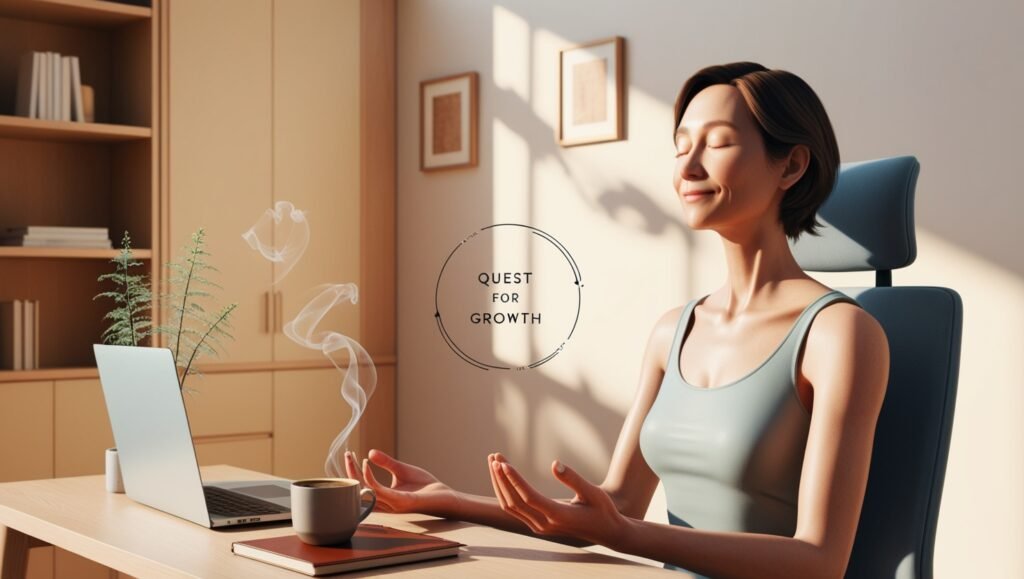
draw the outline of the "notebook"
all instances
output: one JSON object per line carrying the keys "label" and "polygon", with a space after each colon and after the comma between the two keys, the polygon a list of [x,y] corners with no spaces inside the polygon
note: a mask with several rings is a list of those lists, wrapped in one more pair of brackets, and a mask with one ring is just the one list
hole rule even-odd
{"label": "notebook", "polygon": [[409,532],[375,524],[361,524],[349,543],[336,546],[315,546],[304,543],[295,534],[277,537],[236,542],[232,543],[232,552],[237,555],[257,560],[312,576],[317,576],[459,555],[459,549],[463,544],[429,535]]}

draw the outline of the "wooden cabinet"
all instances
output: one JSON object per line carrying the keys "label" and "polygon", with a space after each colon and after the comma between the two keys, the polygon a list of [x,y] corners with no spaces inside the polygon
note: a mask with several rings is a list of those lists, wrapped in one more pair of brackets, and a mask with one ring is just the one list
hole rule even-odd
{"label": "wooden cabinet", "polygon": [[54,448],[53,443],[53,410],[54,388],[52,382],[16,382],[12,383],[0,383],[0,482],[46,478],[53,477]]}
{"label": "wooden cabinet", "polygon": [[[228,343],[222,362],[256,362],[324,359],[321,352],[296,345],[281,332],[282,325],[296,316],[326,283],[359,282],[359,58],[359,3],[355,0],[294,0],[282,3],[265,0],[178,0],[169,4],[168,100],[170,241],[175,256],[199,226],[206,227],[212,264],[219,268],[217,297],[222,303],[239,302],[233,323],[235,340]],[[279,201],[288,201],[306,213],[311,230],[310,243],[298,264],[287,273],[250,248],[240,237]],[[360,306],[347,303],[336,307],[319,326],[358,339]],[[266,243],[282,248],[288,240],[267,238]],[[231,28],[232,42],[224,42],[223,29]]]}
{"label": "wooden cabinet", "polygon": [[[326,370],[274,371],[274,474],[290,479],[325,476],[324,465],[330,445],[351,417],[351,409],[340,396],[341,374],[333,369]],[[349,439],[349,448],[358,449],[358,428]]]}
{"label": "wooden cabinet", "polygon": [[99,380],[70,380],[55,382],[54,428],[54,476],[61,477],[103,474],[105,466],[104,449],[115,447],[114,441]]}
{"label": "wooden cabinet", "polygon": [[[115,447],[99,379],[55,381],[54,390],[54,476],[61,477],[103,474],[105,466],[104,452],[106,448]],[[113,571],[104,566],[65,550],[57,548],[54,555],[54,570],[57,578],[108,579]]]}
{"label": "wooden cabinet", "polygon": [[199,465],[228,464],[265,472],[271,472],[273,437],[272,380],[269,372],[246,372],[202,376],[188,387],[196,392],[185,394],[185,401]]}
{"label": "wooden cabinet", "polygon": [[234,341],[227,341],[220,360],[235,362],[259,362],[272,360],[272,339],[268,329],[267,293],[272,283],[272,266],[249,248],[241,236],[272,204],[272,0],[176,0],[167,4],[169,54],[166,62],[169,97],[166,103],[169,147],[166,162],[169,178],[169,259],[177,259],[197,228],[205,227],[209,261],[220,271],[207,276],[223,287],[212,292],[220,304],[239,303],[232,319]]}
{"label": "wooden cabinet", "polygon": [[[360,85],[360,9],[358,0],[297,0],[274,3],[273,98],[274,103],[273,158],[273,200],[284,200],[305,211],[311,231],[310,244],[299,262],[276,286],[278,317],[284,322],[294,319],[324,284],[360,283]],[[318,326],[359,340],[360,305],[346,302],[335,307]],[[278,329],[274,334],[274,358],[278,360],[323,360],[323,353],[296,345]]]}
{"label": "wooden cabinet", "polygon": [[[54,427],[53,418],[54,387],[52,382],[14,382],[0,384],[0,482],[49,478],[53,477],[54,452],[53,439]],[[31,549],[27,567],[27,579],[48,579],[53,577],[54,554],[52,546]]]}

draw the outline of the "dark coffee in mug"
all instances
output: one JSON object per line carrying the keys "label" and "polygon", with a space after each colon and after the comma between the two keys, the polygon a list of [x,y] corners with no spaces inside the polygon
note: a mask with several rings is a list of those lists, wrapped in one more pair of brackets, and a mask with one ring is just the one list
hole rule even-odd
{"label": "dark coffee in mug", "polygon": [[335,488],[352,486],[352,484],[345,481],[321,481],[314,480],[310,481],[300,481],[293,484],[300,486],[310,488]]}

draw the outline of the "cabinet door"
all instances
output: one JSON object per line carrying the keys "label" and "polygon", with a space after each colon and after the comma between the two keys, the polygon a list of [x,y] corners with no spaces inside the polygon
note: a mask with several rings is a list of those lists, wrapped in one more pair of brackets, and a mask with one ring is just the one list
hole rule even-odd
{"label": "cabinet door", "polygon": [[0,482],[49,478],[53,477],[53,412],[54,386],[52,382],[13,382],[0,384]]}
{"label": "cabinet door", "polygon": [[270,473],[272,469],[272,438],[268,435],[213,441],[196,441],[195,448],[198,462],[200,466],[224,464],[252,470],[263,473]]}
{"label": "cabinet door", "polygon": [[[69,380],[55,382],[54,399],[54,469],[56,477],[64,477],[103,474],[105,467],[104,449],[114,447],[114,441],[99,380]],[[108,579],[116,573],[105,566],[60,548],[55,548],[54,569],[56,578]]]}
{"label": "cabinet door", "polygon": [[[22,382],[18,383],[0,383],[0,482],[49,478],[53,477],[53,412],[54,386],[52,382]],[[53,547],[39,547],[29,550],[26,579],[48,579],[53,577]]]}
{"label": "cabinet door", "polygon": [[[347,423],[351,415],[351,409],[340,396],[341,375],[337,370],[323,370],[279,371],[274,373],[274,474],[290,479],[325,476],[324,464],[331,444]],[[357,449],[358,428],[350,436],[348,448]]]}
{"label": "cabinet door", "polygon": [[55,382],[55,404],[54,411],[55,423],[54,468],[56,477],[64,477],[103,474],[105,467],[105,449],[115,446],[100,382],[94,379],[59,381]]}
{"label": "cabinet door", "polygon": [[209,262],[220,271],[207,275],[223,288],[212,290],[217,304],[239,303],[232,320],[234,340],[226,342],[220,360],[236,362],[272,360],[272,338],[266,327],[267,297],[272,280],[270,263],[251,249],[241,237],[272,205],[271,185],[272,157],[271,49],[272,43],[271,0],[176,0],[169,4],[169,100],[168,104],[170,237],[169,258],[178,259],[193,232],[205,227]]}
{"label": "cabinet door", "polygon": [[248,372],[208,375],[204,376],[189,386],[196,391],[185,395],[185,402],[199,465],[227,464],[270,474],[272,466],[272,372]]}
{"label": "cabinet door", "polygon": [[[359,51],[359,0],[294,0],[274,3],[274,148],[273,188],[275,201],[288,201],[306,213],[311,232],[309,244],[301,259],[276,286],[281,324],[293,319],[317,292],[322,284],[359,283],[360,222]],[[359,306],[346,302],[333,309],[318,327],[359,339]],[[276,360],[322,359],[322,352],[302,347],[289,340],[278,328],[274,338],[274,356]]]}

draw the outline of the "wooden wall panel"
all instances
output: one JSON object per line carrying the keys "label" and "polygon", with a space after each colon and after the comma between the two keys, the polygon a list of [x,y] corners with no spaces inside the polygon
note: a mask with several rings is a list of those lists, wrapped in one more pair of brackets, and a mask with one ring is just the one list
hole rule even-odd
{"label": "wooden wall panel", "polygon": [[[371,355],[396,357],[397,308],[396,285],[396,159],[396,0],[362,0],[360,10],[360,186],[361,196],[360,207],[362,227],[360,231],[361,265],[361,342]],[[364,443],[395,453],[396,413],[393,385],[395,376],[391,373],[391,393],[384,393],[371,407],[374,419],[362,422]]]}

